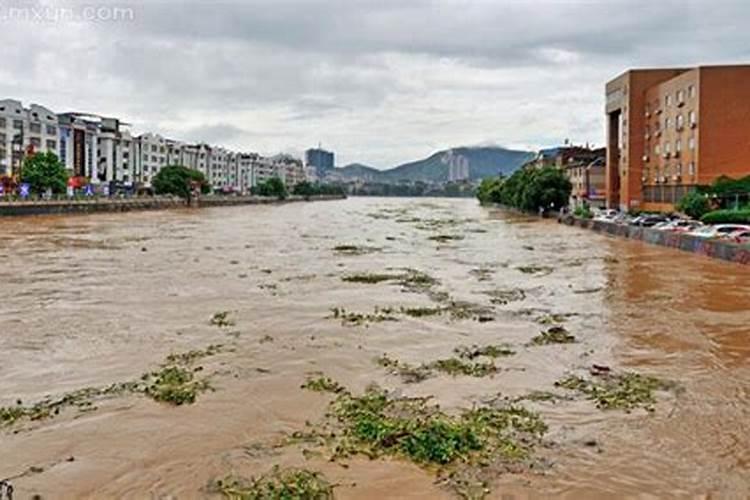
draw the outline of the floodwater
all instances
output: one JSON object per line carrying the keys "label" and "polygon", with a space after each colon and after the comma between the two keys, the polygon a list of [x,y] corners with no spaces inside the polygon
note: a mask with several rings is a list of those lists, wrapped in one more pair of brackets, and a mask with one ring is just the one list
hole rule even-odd
{"label": "floodwater", "polygon": [[[431,396],[445,408],[466,408],[497,395],[514,397],[535,390],[554,390],[553,383],[570,372],[598,364],[644,373],[677,382],[682,390],[661,396],[655,412],[599,411],[590,400],[528,402],[551,427],[540,450],[547,468],[499,476],[490,496],[499,498],[554,497],[581,498],[637,497],[748,498],[750,486],[750,268],[480,207],[472,200],[355,198],[341,201],[81,216],[3,219],[0,252],[0,405],[31,403],[79,389],[135,379],[159,367],[167,355],[223,343],[225,351],[200,361],[215,390],[201,394],[193,405],[172,406],[135,394],[98,399],[90,412],[68,407],[55,417],[0,427],[0,479],[11,478],[18,498],[113,498],[207,498],[211,481],[231,473],[250,476],[266,472],[275,464],[301,466],[322,471],[336,484],[337,498],[450,498],[450,492],[436,485],[432,473],[401,460],[350,460],[348,469],[315,457],[307,461],[298,447],[274,449],[269,444],[323,417],[331,397],[299,388],[310,373],[323,372],[357,393],[373,382],[408,395]],[[431,305],[425,294],[402,292],[397,285],[344,283],[340,276],[354,272],[382,272],[387,268],[415,268],[440,280],[439,288],[459,300],[489,306],[488,289],[522,289],[526,298],[493,307],[494,321],[453,320],[446,316],[409,318],[361,326],[346,326],[328,316],[334,306],[367,313],[375,307]],[[372,361],[382,353],[413,364],[450,356],[458,345],[510,343],[518,354],[498,360],[504,370],[487,378],[438,376],[408,385]],[[580,340],[574,344],[527,347],[527,342],[543,328],[534,319],[544,313],[572,314],[564,325]],[[381,248],[365,255],[340,255],[331,250],[342,243]],[[235,326],[219,328],[208,321],[216,311],[229,311]],[[435,229],[420,228],[415,219],[461,220]],[[427,239],[438,234],[459,234],[463,239],[442,243]],[[520,266],[548,266],[547,271],[534,274],[520,272]]]}

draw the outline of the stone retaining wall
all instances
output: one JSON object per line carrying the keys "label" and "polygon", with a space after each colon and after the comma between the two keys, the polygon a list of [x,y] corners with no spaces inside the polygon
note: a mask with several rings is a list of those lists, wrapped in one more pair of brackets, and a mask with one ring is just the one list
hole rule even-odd
{"label": "stone retaining wall", "polygon": [[709,257],[716,258],[741,264],[750,265],[750,245],[742,245],[718,239],[707,239],[674,232],[657,230],[643,227],[618,224],[612,222],[579,218],[567,216],[561,222],[567,224],[589,229],[598,232],[642,241],[652,244],[673,248]]}

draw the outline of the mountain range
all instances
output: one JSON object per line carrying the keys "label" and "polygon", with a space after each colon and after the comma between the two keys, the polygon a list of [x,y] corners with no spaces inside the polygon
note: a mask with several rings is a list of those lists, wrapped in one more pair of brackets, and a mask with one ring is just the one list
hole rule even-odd
{"label": "mountain range", "polygon": [[334,169],[332,173],[339,178],[381,182],[415,181],[434,182],[445,182],[468,176],[469,180],[476,180],[501,174],[508,175],[512,173],[532,157],[534,153],[527,151],[512,150],[497,146],[484,146],[480,147],[459,147],[437,152],[422,160],[405,163],[389,169],[381,170],[357,163]]}

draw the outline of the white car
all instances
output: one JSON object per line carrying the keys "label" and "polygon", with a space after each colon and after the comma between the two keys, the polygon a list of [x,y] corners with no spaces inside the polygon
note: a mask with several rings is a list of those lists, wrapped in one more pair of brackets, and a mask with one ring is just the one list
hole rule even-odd
{"label": "white car", "polygon": [[737,224],[720,224],[718,225],[702,227],[696,230],[688,232],[689,235],[702,238],[709,238],[720,237],[738,231],[750,230],[750,226]]}
{"label": "white car", "polygon": [[657,224],[654,228],[662,231],[681,232],[693,232],[705,226],[701,222],[680,219],[677,220],[670,221],[663,223]]}
{"label": "white car", "polygon": [[750,228],[744,229],[732,232],[723,236],[722,238],[738,243],[750,243]]}

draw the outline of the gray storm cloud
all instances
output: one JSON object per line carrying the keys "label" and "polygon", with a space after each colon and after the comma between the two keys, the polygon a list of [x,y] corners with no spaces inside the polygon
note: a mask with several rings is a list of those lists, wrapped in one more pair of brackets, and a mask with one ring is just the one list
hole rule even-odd
{"label": "gray storm cloud", "polygon": [[[269,154],[300,150],[320,142],[337,151],[340,164],[355,161],[384,167],[426,155],[436,148],[490,142],[513,146],[538,147],[567,139],[603,143],[603,84],[627,67],[672,66],[719,63],[748,63],[750,35],[741,22],[750,15],[746,2],[603,1],[599,2],[393,1],[278,1],[243,1],[0,2],[0,95],[45,104],[57,111],[82,110],[118,116],[133,124],[135,132],[156,131],[181,139],[198,140]],[[9,8],[69,9],[79,15],[86,6],[131,9],[132,18],[118,20],[8,19]]]}

